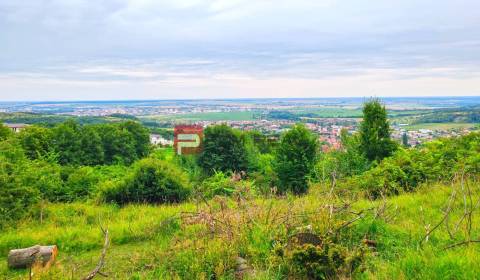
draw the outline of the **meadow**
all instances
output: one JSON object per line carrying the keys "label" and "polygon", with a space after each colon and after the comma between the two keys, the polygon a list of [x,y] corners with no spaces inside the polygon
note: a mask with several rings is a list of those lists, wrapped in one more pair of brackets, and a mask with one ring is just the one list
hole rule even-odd
{"label": "meadow", "polygon": [[[23,219],[16,228],[0,232],[0,253],[5,257],[9,249],[30,246],[34,244],[57,244],[59,248],[59,259],[55,266],[45,271],[41,269],[34,270],[34,279],[77,279],[87,274],[97,263],[104,242],[100,226],[109,229],[111,241],[103,271],[112,279],[213,279],[235,279],[238,257],[245,258],[250,268],[247,279],[284,279],[289,277],[285,270],[286,262],[275,253],[280,249],[286,249],[290,237],[307,229],[324,239],[331,235],[329,230],[341,231],[342,243],[349,248],[359,248],[364,256],[362,267],[351,275],[343,275],[355,279],[475,279],[480,273],[480,248],[473,242],[447,248],[451,245],[480,236],[480,216],[477,209],[468,217],[464,217],[465,209],[479,205],[480,190],[475,182],[457,182],[450,184],[423,185],[416,192],[374,201],[347,195],[337,196],[342,190],[332,190],[330,186],[314,185],[306,196],[258,197],[247,190],[232,197],[216,197],[207,201],[192,200],[183,204],[161,205],[131,205],[123,207],[102,204],[98,205],[93,202],[65,204],[54,203],[46,205],[41,222],[37,216]],[[4,261],[0,265],[0,274],[6,279],[25,279],[29,272],[25,270],[8,270]],[[466,204],[463,200],[466,187],[470,190]],[[450,213],[448,223],[444,222],[447,209]],[[372,241],[373,246],[364,246],[367,239]],[[331,209],[345,209],[337,212]]]}

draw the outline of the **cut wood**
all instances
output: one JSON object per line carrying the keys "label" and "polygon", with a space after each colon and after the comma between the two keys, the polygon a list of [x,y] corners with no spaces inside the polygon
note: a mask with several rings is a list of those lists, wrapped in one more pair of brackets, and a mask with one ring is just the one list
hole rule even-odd
{"label": "cut wood", "polygon": [[56,245],[46,246],[36,245],[28,248],[18,249],[11,250],[8,255],[8,268],[26,268],[30,267],[33,263],[38,263],[44,266],[49,265],[54,261],[57,255],[58,251]]}

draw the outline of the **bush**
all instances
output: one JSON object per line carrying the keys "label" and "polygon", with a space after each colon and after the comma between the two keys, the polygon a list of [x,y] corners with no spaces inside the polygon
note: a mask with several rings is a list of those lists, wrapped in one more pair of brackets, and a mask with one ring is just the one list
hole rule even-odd
{"label": "bush", "polygon": [[186,174],[172,164],[157,159],[147,158],[135,163],[132,170],[124,179],[119,181],[104,189],[102,194],[106,202],[114,202],[122,205],[128,203],[157,203],[180,202],[186,200],[190,193],[190,188],[188,179]]}
{"label": "bush", "polygon": [[478,176],[480,169],[479,145],[480,141],[480,133],[472,133],[468,135],[456,138],[446,138],[431,142],[418,149],[404,149],[400,148],[393,156],[385,159],[379,164],[361,175],[355,176],[349,179],[345,182],[347,186],[357,186],[362,190],[370,197],[375,198],[379,197],[382,193],[386,195],[393,195],[403,191],[413,191],[421,184],[428,181],[451,180],[455,175],[468,174],[468,176]]}
{"label": "bush", "polygon": [[16,221],[29,213],[34,205],[37,204],[40,199],[40,193],[36,188],[28,184],[23,180],[28,173],[29,175],[29,166],[24,153],[21,149],[8,141],[0,142],[0,228],[4,227],[10,223]]}
{"label": "bush", "polygon": [[341,133],[341,137],[342,149],[330,151],[321,155],[319,160],[315,167],[315,171],[316,179],[324,182],[332,180],[333,178],[340,179],[349,177],[360,174],[366,171],[370,166],[369,162],[360,149],[359,134],[349,135],[347,131],[343,130]]}
{"label": "bush", "polygon": [[275,190],[278,185],[278,179],[274,169],[273,168],[274,160],[274,156],[270,154],[262,154],[258,156],[258,166],[259,166],[258,170],[251,175],[251,177],[255,184],[256,189],[260,194],[267,195],[272,194]]}
{"label": "bush", "polygon": [[100,178],[93,168],[88,166],[86,167],[81,167],[72,172],[68,177],[65,183],[66,195],[66,201],[72,201],[79,200],[88,198],[94,193],[95,187],[99,182]]}
{"label": "bush", "polygon": [[292,279],[341,279],[351,277],[353,273],[357,271],[365,260],[365,249],[362,247],[349,248],[344,245],[332,241],[328,239],[323,239],[320,244],[313,244],[309,243],[297,244],[292,243],[282,247],[278,247],[274,249],[275,253],[280,256],[286,266],[288,273]]}
{"label": "bush", "polygon": [[211,198],[217,195],[229,196],[233,194],[243,193],[250,189],[251,185],[251,182],[238,178],[239,174],[233,174],[237,176],[229,176],[222,172],[217,172],[210,177],[206,178],[200,185],[196,191],[205,198]]}

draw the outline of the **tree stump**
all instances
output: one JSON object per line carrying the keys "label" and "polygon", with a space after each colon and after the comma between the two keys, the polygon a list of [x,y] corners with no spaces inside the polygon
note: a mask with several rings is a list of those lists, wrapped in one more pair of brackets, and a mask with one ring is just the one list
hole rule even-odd
{"label": "tree stump", "polygon": [[8,255],[8,268],[26,268],[30,267],[33,263],[38,263],[44,266],[50,265],[55,259],[57,255],[58,251],[56,245],[46,246],[36,245],[28,248],[18,249],[11,250]]}

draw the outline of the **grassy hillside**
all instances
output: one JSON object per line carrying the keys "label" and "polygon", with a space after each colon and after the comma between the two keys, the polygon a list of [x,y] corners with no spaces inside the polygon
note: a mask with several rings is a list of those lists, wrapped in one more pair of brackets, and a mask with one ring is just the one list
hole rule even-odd
{"label": "grassy hillside", "polygon": [[[23,220],[18,227],[0,233],[0,254],[4,259],[9,249],[30,246],[36,244],[58,244],[60,253],[58,263],[47,272],[33,271],[38,279],[78,279],[94,268],[100,255],[103,239],[99,224],[109,229],[111,240],[104,271],[113,279],[233,279],[237,265],[236,260],[238,256],[244,258],[252,269],[251,279],[285,279],[292,264],[287,261],[291,237],[300,232],[311,232],[319,236],[324,242],[328,240],[340,244],[352,252],[360,252],[363,263],[355,273],[343,272],[345,278],[364,279],[474,279],[480,275],[480,245],[476,243],[444,249],[450,245],[468,238],[479,240],[480,230],[480,216],[476,207],[471,215],[464,216],[465,211],[478,205],[480,190],[476,184],[459,182],[451,185],[425,185],[415,193],[409,193],[374,202],[342,195],[342,199],[329,189],[318,185],[313,187],[307,195],[299,197],[289,196],[281,198],[259,198],[245,190],[230,198],[217,197],[209,201],[160,206],[132,205],[121,208],[110,205],[97,206],[91,203],[47,204],[41,222],[38,216]],[[17,271],[7,270],[5,262],[0,262],[0,274],[6,279],[25,279],[28,272],[24,270]],[[451,209],[448,220],[442,223],[421,243],[426,234],[442,221],[447,210]],[[369,246],[365,245],[365,240],[371,240]]]}

